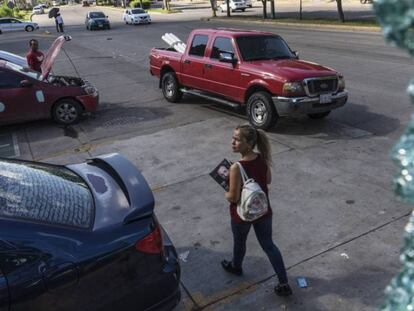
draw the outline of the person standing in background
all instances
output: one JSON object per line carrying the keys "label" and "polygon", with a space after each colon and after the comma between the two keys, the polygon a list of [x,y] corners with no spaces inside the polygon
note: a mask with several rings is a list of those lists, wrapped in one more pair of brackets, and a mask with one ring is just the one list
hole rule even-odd
{"label": "person standing in background", "polygon": [[61,13],[57,13],[56,17],[55,18],[57,32],[62,32],[63,34],[64,30],[63,26],[63,20],[60,14]]}
{"label": "person standing in background", "polygon": [[41,73],[41,65],[44,59],[44,55],[38,48],[39,45],[37,40],[32,38],[29,42],[30,50],[26,56],[27,61],[29,68],[40,73]]}

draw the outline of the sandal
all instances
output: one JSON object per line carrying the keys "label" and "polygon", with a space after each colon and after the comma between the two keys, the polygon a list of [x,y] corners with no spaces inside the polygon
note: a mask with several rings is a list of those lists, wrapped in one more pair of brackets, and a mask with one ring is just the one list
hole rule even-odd
{"label": "sandal", "polygon": [[238,268],[233,265],[232,261],[223,260],[222,259],[221,264],[224,270],[232,274],[237,275],[239,276],[243,274],[243,272],[242,268]]}
{"label": "sandal", "polygon": [[279,296],[284,296],[284,297],[292,295],[292,290],[288,283],[284,283],[286,284],[278,284],[278,285],[274,287],[275,294]]}

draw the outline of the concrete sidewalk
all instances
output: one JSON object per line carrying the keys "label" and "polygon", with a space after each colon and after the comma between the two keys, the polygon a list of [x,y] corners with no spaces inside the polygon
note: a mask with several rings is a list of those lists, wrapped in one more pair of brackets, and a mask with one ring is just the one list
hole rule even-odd
{"label": "concrete sidewalk", "polygon": [[[272,143],[274,164],[273,171],[274,181],[270,187],[271,204],[274,210],[274,238],[283,253],[295,294],[292,298],[285,299],[275,296],[272,289],[276,281],[272,268],[252,233],[249,238],[244,277],[234,277],[225,273],[219,265],[220,260],[231,257],[232,239],[229,223],[228,208],[221,189],[208,174],[222,158],[237,160],[230,150],[231,132],[240,119],[229,116],[193,123],[99,146],[91,146],[87,151],[47,159],[48,162],[65,163],[70,160],[77,161],[96,155],[113,152],[120,152],[138,166],[155,192],[157,216],[168,231],[178,250],[184,257],[182,263],[182,283],[191,296],[185,295],[178,310],[201,308],[214,310],[375,310],[382,300],[382,292],[389,280],[398,269],[398,256],[401,243],[401,233],[412,207],[397,202],[390,188],[393,167],[383,149],[391,146],[388,139],[373,136],[368,132],[327,121],[306,126],[307,135],[289,135],[291,130],[298,131],[297,123],[278,133],[268,133]],[[305,289],[298,288],[295,278],[302,275],[308,279],[309,287]],[[367,161],[366,150],[370,150],[376,156]],[[356,167],[359,171],[357,176],[354,172]]]}

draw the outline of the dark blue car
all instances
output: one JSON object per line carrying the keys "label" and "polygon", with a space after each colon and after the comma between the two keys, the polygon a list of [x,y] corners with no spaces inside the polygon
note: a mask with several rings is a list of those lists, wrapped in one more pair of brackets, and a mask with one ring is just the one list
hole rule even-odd
{"label": "dark blue car", "polygon": [[0,159],[0,311],[12,310],[39,311],[56,310],[60,311],[73,310],[79,311],[104,310],[122,311],[127,310],[171,310],[180,301],[180,268],[174,246],[154,215],[154,197],[146,181],[133,164],[116,153],[95,158],[85,163],[65,166],[61,166],[14,160]]}

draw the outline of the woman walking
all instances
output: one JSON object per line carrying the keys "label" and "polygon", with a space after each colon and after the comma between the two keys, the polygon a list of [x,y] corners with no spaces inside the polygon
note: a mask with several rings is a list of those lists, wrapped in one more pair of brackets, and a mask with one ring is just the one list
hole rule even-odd
{"label": "woman walking", "polygon": [[[237,202],[239,201],[242,187],[242,179],[240,170],[237,164],[233,164],[230,169],[229,178],[229,191],[225,193],[225,197],[230,203],[231,226],[234,240],[233,257],[231,261],[224,260],[220,263],[227,272],[237,275],[243,274],[242,264],[246,251],[246,241],[251,226],[253,226],[256,236],[262,248],[268,257],[278,277],[279,283],[274,289],[276,294],[280,296],[288,296],[292,294],[282,256],[277,246],[273,243],[272,236],[272,211],[269,204],[268,212],[258,219],[252,222],[243,221],[239,216],[237,212]],[[249,178],[253,178],[260,186],[269,200],[267,185],[271,183],[271,148],[267,137],[264,131],[256,129],[249,124],[239,126],[234,130],[232,141],[232,148],[233,152],[242,154],[239,162]],[[258,154],[254,150],[257,145]]]}

